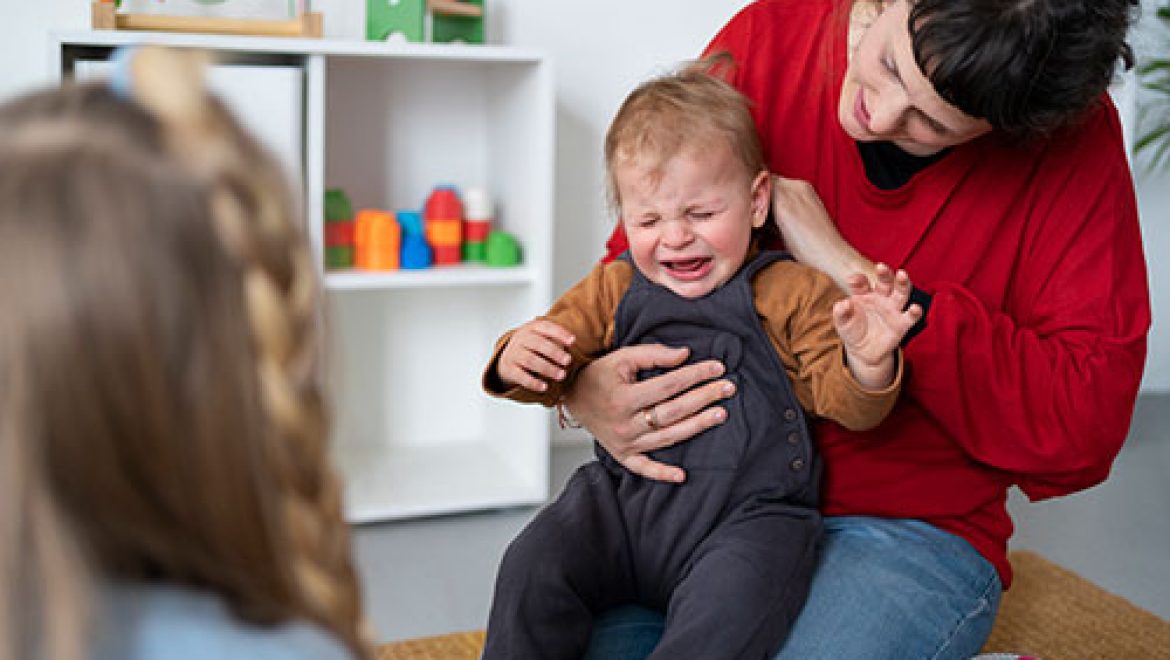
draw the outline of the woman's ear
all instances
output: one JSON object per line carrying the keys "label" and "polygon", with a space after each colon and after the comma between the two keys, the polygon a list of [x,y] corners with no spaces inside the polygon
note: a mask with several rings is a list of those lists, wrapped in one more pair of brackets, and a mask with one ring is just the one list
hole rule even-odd
{"label": "woman's ear", "polygon": [[758,173],[752,183],[751,192],[752,199],[751,208],[753,229],[763,227],[767,219],[771,201],[771,185],[772,179],[770,173],[765,170]]}

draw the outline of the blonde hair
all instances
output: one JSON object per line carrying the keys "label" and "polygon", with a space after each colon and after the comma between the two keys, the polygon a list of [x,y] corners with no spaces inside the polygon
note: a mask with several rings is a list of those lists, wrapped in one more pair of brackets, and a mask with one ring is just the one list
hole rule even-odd
{"label": "blonde hair", "polygon": [[202,57],[176,51],[145,47],[128,62],[129,99],[100,84],[72,84],[10,103],[0,111],[0,298],[6,305],[0,369],[28,395],[19,427],[9,423],[11,400],[0,401],[0,418],[6,422],[0,444],[25,443],[41,454],[46,482],[96,570],[115,579],[174,582],[217,592],[242,619],[262,624],[304,618],[330,630],[360,657],[372,657],[361,624],[360,597],[338,483],[327,455],[327,408],[322,385],[319,285],[291,192],[280,167],[204,88]]}
{"label": "blonde hair", "polygon": [[37,447],[24,441],[25,430],[30,428],[26,391],[18,375],[23,357],[10,352],[13,342],[0,315],[0,354],[12,356],[0,362],[0,392],[4,401],[0,424],[0,587],[0,660],[19,660],[44,657],[60,660],[79,660],[84,657],[83,639],[88,617],[88,575],[84,561],[74,542],[72,529],[49,488]]}
{"label": "blonde hair", "polygon": [[721,76],[731,67],[731,57],[725,54],[717,54],[696,62],[687,63],[676,71],[644,82],[624,100],[607,131],[604,148],[608,199],[614,210],[619,209],[620,201],[614,170],[621,164],[637,158],[651,158],[660,166],[684,149],[699,149],[721,142],[727,144],[750,178],[767,168],[760,141],[747,99]]}

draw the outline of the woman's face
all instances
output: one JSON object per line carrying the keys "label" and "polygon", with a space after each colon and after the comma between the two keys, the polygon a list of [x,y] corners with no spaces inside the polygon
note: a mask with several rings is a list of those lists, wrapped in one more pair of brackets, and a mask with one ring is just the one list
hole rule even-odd
{"label": "woman's face", "polygon": [[[907,27],[909,0],[891,1],[864,33],[851,53],[839,100],[839,120],[845,132],[858,141],[891,141],[908,153],[921,156],[931,155],[951,146],[966,142],[989,131],[991,127],[987,121],[967,115],[941,98],[919,67],[913,55],[911,38]],[[861,4],[869,0],[854,0]],[[855,11],[853,20],[859,20]]]}

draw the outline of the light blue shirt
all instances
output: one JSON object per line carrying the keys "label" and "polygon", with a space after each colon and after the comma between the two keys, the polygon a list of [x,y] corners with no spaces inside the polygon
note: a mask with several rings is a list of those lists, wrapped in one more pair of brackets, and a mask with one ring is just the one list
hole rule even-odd
{"label": "light blue shirt", "polygon": [[101,589],[97,617],[99,624],[93,660],[226,660],[237,658],[252,660],[353,660],[352,656],[338,640],[314,625],[304,622],[288,622],[267,627],[242,621],[235,617],[221,598],[211,593],[177,586],[151,584],[108,586]]}

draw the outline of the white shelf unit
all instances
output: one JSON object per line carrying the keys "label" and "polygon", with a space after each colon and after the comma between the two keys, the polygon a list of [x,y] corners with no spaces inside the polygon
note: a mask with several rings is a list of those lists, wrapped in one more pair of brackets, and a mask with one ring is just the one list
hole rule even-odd
{"label": "white shelf unit", "polygon": [[551,241],[555,99],[551,64],[541,53],[501,46],[368,43],[324,40],[93,31],[50,35],[51,70],[68,75],[87,61],[105,59],[111,48],[135,42],[214,50],[230,65],[299,67],[303,92],[301,107],[250,108],[244,123],[257,127],[292,116],[303,129],[297,147],[304,157],[289,170],[301,173],[310,239],[320,256],[324,189],[338,187],[347,191],[356,208],[420,209],[433,185],[484,186],[495,199],[497,226],[519,237],[524,263],[514,269],[469,265],[390,273],[325,272],[335,400],[334,455],[345,481],[347,518],[359,523],[540,503],[548,493],[549,414],[541,408],[491,400],[479,391],[479,374],[499,334],[546,309],[551,297]]}

